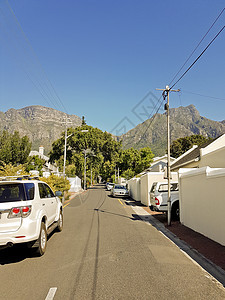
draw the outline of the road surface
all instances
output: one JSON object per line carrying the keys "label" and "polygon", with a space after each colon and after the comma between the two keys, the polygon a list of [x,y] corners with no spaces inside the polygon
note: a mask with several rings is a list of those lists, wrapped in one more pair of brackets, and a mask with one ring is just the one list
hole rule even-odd
{"label": "road surface", "polygon": [[64,213],[64,228],[62,232],[53,234],[49,237],[46,254],[41,257],[35,257],[22,248],[13,248],[0,251],[0,299],[19,299],[23,300],[58,299],[62,300],[85,299],[187,299],[225,299],[225,289],[188,257],[176,246],[155,228],[140,219],[125,199],[111,198],[102,185],[98,185],[79,195],[65,204]]}

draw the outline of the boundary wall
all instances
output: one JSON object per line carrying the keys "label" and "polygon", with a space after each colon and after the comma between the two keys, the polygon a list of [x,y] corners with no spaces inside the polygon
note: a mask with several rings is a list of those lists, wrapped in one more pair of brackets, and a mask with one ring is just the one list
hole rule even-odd
{"label": "boundary wall", "polygon": [[179,171],[180,218],[181,223],[186,226],[225,246],[225,220],[224,216],[225,208],[225,168],[219,168],[201,167],[203,168],[189,170],[181,169]]}

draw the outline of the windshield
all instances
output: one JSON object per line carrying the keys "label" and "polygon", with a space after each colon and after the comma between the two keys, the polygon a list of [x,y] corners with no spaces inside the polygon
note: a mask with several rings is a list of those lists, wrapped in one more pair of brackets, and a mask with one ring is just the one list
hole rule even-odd
{"label": "windshield", "polygon": [[115,188],[118,189],[126,189],[126,187],[122,185],[115,185]]}
{"label": "windshield", "polygon": [[25,200],[24,193],[23,184],[18,183],[14,183],[10,184],[1,184],[0,187],[0,203],[9,202],[11,202]]}

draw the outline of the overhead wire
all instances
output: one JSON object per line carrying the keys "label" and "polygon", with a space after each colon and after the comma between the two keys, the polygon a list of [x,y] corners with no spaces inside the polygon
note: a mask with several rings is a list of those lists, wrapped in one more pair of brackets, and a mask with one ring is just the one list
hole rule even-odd
{"label": "overhead wire", "polygon": [[[28,77],[44,99],[47,103],[51,102],[51,107],[52,105],[59,110],[64,110],[68,114],[67,110],[64,104],[61,100],[54,87],[43,68],[32,46],[24,32],[14,12],[8,2],[6,0],[7,7],[10,14],[9,19],[4,13],[2,9],[1,12],[4,16],[6,24],[9,24],[5,26],[7,29],[9,37],[11,32],[15,39],[11,39],[11,43],[17,52],[21,56],[22,60],[20,64],[23,70]],[[14,20],[14,24],[9,20],[10,16],[12,16]],[[25,42],[25,44],[21,43],[21,35],[22,33],[22,38]],[[18,27],[20,35],[16,29]],[[25,60],[22,55],[26,55]],[[16,23],[16,28],[14,27]]]}
{"label": "overhead wire", "polygon": [[[36,75],[32,73],[32,71],[28,68],[30,68],[28,64],[27,66],[28,58],[26,61],[20,62],[17,59],[17,63],[18,65],[23,71],[27,77],[29,79],[39,92],[43,98],[47,103],[49,106],[53,106],[57,109],[56,105],[45,91],[36,77]],[[18,45],[15,41],[17,40],[17,37],[15,32],[11,30],[11,33],[8,29],[8,32],[5,28],[6,36],[7,41],[8,39],[8,46],[9,44],[8,51],[9,49],[8,53],[11,53],[11,56],[13,56],[12,49],[13,49],[19,54],[20,50]],[[0,7],[0,14],[4,17],[6,17],[4,13]],[[11,40],[10,42],[9,36],[13,36],[14,37],[13,42],[14,42],[13,44]],[[2,29],[5,27],[1,26]],[[24,50],[25,52],[25,49],[22,49],[22,51]],[[5,25],[6,24],[1,24],[3,25]]]}
{"label": "overhead wire", "polygon": [[216,35],[205,48],[201,53],[189,67],[180,77],[170,88],[171,89],[183,78],[186,74],[194,65],[201,57],[211,45],[215,40],[221,33],[224,29],[225,27],[224,25]]}
{"label": "overhead wire", "polygon": [[201,96],[201,97],[213,99],[218,100],[225,101],[225,98],[216,97],[207,95],[205,95],[193,92],[187,91],[186,91],[182,89],[182,92],[187,93],[194,95]]}
{"label": "overhead wire", "polygon": [[[189,67],[180,77],[170,88],[170,90],[179,82],[194,65],[200,58],[215,40],[220,34],[224,29],[225,26],[223,26],[219,32],[216,35],[205,48],[201,53]],[[215,20],[206,33],[195,48],[192,52],[191,54],[179,70],[173,78],[170,83],[171,84],[183,68],[189,60],[200,45],[219,18],[222,14],[224,12],[225,8],[222,9],[222,10]],[[151,120],[146,129],[139,140],[138,141],[137,145],[139,144],[141,140],[145,137],[146,133],[149,129],[153,122],[160,108],[163,103],[164,99],[163,100],[160,104]],[[154,112],[154,109],[153,110]]]}
{"label": "overhead wire", "polygon": [[183,65],[180,68],[173,78],[169,84],[169,87],[175,79],[187,63],[196,51],[206,37],[215,24],[223,13],[225,9],[225,8],[223,8],[219,15],[217,17],[212,24],[205,34],[197,45],[185,61]]}

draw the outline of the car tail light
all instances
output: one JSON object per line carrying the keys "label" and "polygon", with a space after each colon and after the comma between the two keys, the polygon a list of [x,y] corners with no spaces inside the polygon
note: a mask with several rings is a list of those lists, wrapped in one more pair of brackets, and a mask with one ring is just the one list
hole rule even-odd
{"label": "car tail light", "polygon": [[24,218],[30,215],[31,211],[31,205],[28,206],[16,207],[15,207],[11,209],[9,213],[8,218],[16,218],[20,217]]}
{"label": "car tail light", "polygon": [[24,218],[30,215],[31,211],[31,204],[30,206],[26,206],[22,207],[22,217]]}
{"label": "car tail light", "polygon": [[156,197],[155,198],[155,205],[160,205],[159,199]]}

